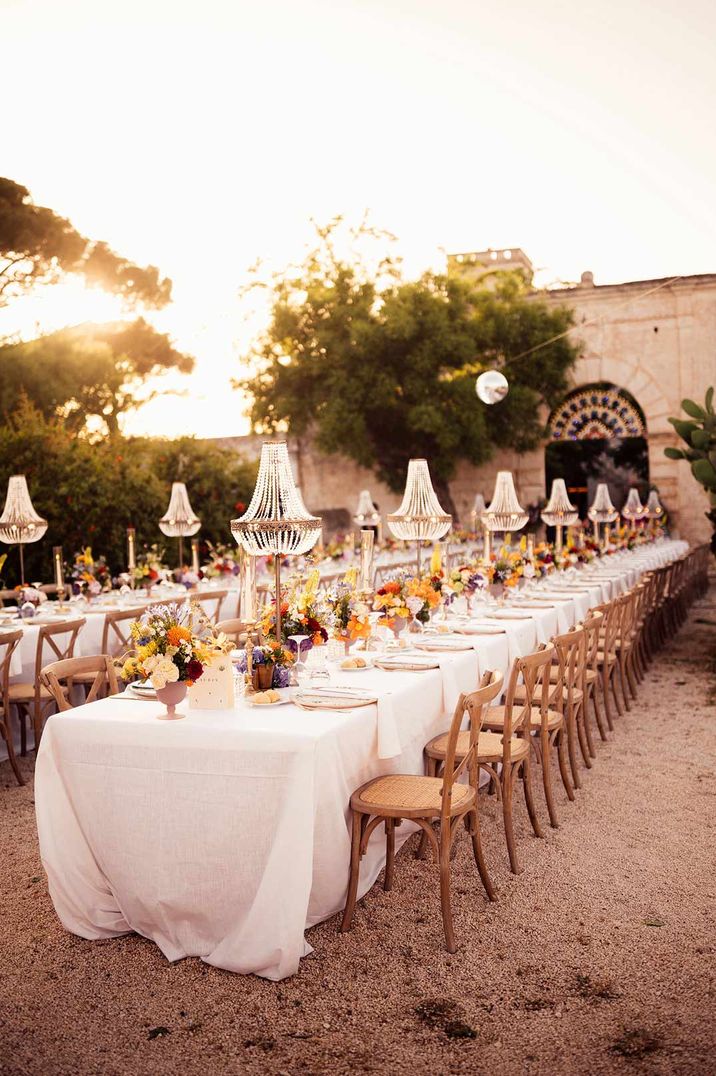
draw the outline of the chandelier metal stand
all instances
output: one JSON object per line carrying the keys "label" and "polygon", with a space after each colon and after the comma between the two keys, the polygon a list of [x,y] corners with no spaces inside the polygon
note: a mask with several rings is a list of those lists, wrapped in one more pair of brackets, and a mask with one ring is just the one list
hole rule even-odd
{"label": "chandelier metal stand", "polygon": [[599,483],[596,490],[594,500],[587,513],[595,528],[595,539],[598,546],[600,541],[599,528],[601,523],[606,524],[605,543],[608,542],[608,525],[617,519],[618,513],[611,501],[608,487],[606,483]]}

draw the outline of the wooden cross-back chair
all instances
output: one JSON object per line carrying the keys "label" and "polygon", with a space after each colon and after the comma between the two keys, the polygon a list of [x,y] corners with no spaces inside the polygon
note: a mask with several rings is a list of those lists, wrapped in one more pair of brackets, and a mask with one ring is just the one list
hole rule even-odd
{"label": "wooden cross-back chair", "polygon": [[[496,899],[482,851],[478,813],[478,791],[479,769],[477,748],[484,707],[502,691],[502,673],[486,672],[477,691],[459,697],[448,733],[443,778],[407,774],[391,774],[369,781],[353,793],[350,802],[352,826],[350,873],[347,897],[341,928],[344,932],[350,928],[355,910],[361,861],[372,833],[381,823],[385,826],[387,850],[384,884],[386,892],[392,888],[395,853],[395,829],[404,818],[418,824],[431,845],[439,866],[442,916],[447,949],[453,953],[456,948],[451,909],[450,878],[451,849],[462,821],[471,836],[474,856],[483,885],[490,900]],[[458,740],[461,735],[466,737],[466,750],[458,751]],[[469,720],[466,734],[459,731],[466,715]],[[468,783],[458,781],[464,774]]]}
{"label": "wooden cross-back chair", "polygon": [[134,608],[111,610],[105,614],[101,643],[102,654],[112,656],[119,656],[133,647],[130,631],[131,623],[140,617],[145,609],[142,605]]}
{"label": "wooden cross-back chair", "polygon": [[9,681],[11,660],[23,637],[23,631],[0,632],[0,733],[6,742],[9,761],[19,785],[23,785],[24,781],[16,760],[10,720]]}
{"label": "wooden cross-back chair", "polygon": [[9,602],[16,606],[18,605],[18,592],[13,589],[0,589],[0,607],[4,606],[6,602]]}
{"label": "wooden cross-back chair", "polygon": [[215,625],[220,618],[221,609],[229,592],[227,588],[224,590],[215,590],[199,591],[191,593],[191,602],[199,604],[204,614],[211,623]]}
{"label": "wooden cross-back chair", "polygon": [[41,674],[41,681],[51,694],[60,712],[73,709],[72,690],[75,684],[80,684],[88,691],[82,702],[90,703],[100,698],[119,693],[119,685],[113,660],[108,654],[68,659],[51,663],[43,668]]}
{"label": "wooden cross-back chair", "polygon": [[599,667],[600,638],[605,615],[599,610],[590,610],[581,625],[585,633],[585,657],[581,686],[584,698],[583,705],[583,718],[592,757],[594,757],[588,709],[590,700],[591,702],[598,730],[602,740],[607,741],[607,729],[599,705],[599,697],[601,690],[601,681]]}
{"label": "wooden cross-back chair", "polygon": [[621,607],[617,598],[594,607],[594,611],[602,612],[603,620],[600,632],[599,648],[597,656],[602,698],[609,730],[614,730],[612,703],[613,701],[620,715],[623,711],[615,688],[616,669],[618,662],[616,651],[616,644],[621,613]]}
{"label": "wooden cross-back chair", "polygon": [[35,750],[39,747],[43,723],[49,709],[54,702],[53,696],[41,681],[41,673],[49,655],[53,654],[58,661],[73,657],[77,637],[85,622],[84,617],[60,623],[40,626],[37,640],[33,683],[13,683],[8,686],[8,699],[16,708],[20,722],[21,740],[21,754],[25,756],[27,748],[27,736],[26,723],[28,715],[32,722],[34,732]]}

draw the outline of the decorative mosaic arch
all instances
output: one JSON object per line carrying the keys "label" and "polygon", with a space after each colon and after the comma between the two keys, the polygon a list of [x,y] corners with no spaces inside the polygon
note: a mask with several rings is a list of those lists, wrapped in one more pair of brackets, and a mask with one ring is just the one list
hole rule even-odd
{"label": "decorative mosaic arch", "polygon": [[644,418],[637,404],[627,392],[613,385],[603,384],[594,384],[581,387],[568,395],[560,406],[553,413],[548,424],[548,435],[551,440],[556,441],[642,437],[646,435]]}

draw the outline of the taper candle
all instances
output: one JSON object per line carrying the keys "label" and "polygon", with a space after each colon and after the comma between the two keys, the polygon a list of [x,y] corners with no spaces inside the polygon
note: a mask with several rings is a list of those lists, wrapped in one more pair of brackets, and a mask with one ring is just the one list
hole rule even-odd
{"label": "taper candle", "polygon": [[136,536],[134,527],[129,526],[127,529],[127,566],[130,573],[136,568],[135,538]]}
{"label": "taper candle", "polygon": [[64,587],[63,568],[63,563],[62,546],[53,547],[54,579],[55,584],[59,590]]}
{"label": "taper candle", "polygon": [[200,573],[199,554],[199,539],[194,538],[191,540],[192,560],[192,572],[197,575]]}

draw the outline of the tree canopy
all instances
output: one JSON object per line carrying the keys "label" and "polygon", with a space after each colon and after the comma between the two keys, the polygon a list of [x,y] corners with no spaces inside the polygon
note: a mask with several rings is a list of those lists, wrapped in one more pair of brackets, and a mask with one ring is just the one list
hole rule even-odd
{"label": "tree canopy", "polygon": [[[25,473],[34,507],[49,523],[46,539],[25,547],[26,579],[52,580],[52,546],[62,545],[66,561],[89,543],[96,554],[105,555],[114,574],[126,568],[126,526],[136,526],[138,547],[157,543],[166,549],[166,562],[173,566],[177,561],[177,542],[162,535],[157,525],[167,508],[173,480],[185,481],[193,507],[201,519],[200,541],[232,544],[229,521],[241,512],[250,498],[255,480],[255,463],[247,463],[232,450],[186,436],[175,440],[155,438],[121,438],[92,443],[73,434],[60,420],[45,418],[25,400],[7,424],[0,426],[0,491],[5,491],[10,474]],[[2,574],[6,586],[20,582],[17,549],[0,546],[0,553],[9,552]]]}
{"label": "tree canopy", "polygon": [[187,373],[193,369],[194,358],[175,350],[166,334],[160,333],[141,317],[130,323],[88,324],[62,330],[25,342],[0,345],[0,381],[3,385],[2,408],[6,415],[14,412],[23,394],[46,417],[63,417],[69,429],[83,431],[92,417],[99,419],[108,433],[117,434],[121,415],[165,391],[160,387],[148,391],[143,387],[147,381],[171,370]]}
{"label": "tree canopy", "polygon": [[[282,275],[272,282],[272,315],[269,327],[247,358],[257,373],[236,383],[251,396],[250,420],[257,431],[288,430],[293,436],[312,435],[319,450],[344,455],[371,469],[394,491],[401,491],[410,457],[426,457],[445,507],[454,509],[448,483],[459,460],[483,463],[497,446],[523,451],[536,447],[544,433],[545,409],[555,407],[568,388],[568,374],[578,351],[564,334],[572,324],[572,313],[529,294],[526,280],[517,272],[497,274],[478,285],[461,277],[426,274],[417,281],[400,280],[393,264],[386,279],[383,264],[370,273],[362,263],[336,256],[329,229],[319,233],[320,243],[297,272]],[[475,394],[475,375],[486,368],[501,368],[511,384],[507,398],[489,408]]]}
{"label": "tree canopy", "polygon": [[0,306],[40,284],[54,283],[67,274],[80,274],[90,284],[121,296],[127,305],[139,305],[159,310],[171,301],[171,280],[161,277],[157,268],[150,266],[141,268],[115,253],[105,242],[89,240],[80,234],[69,221],[47,208],[35,205],[25,187],[7,178],[0,178]]}

